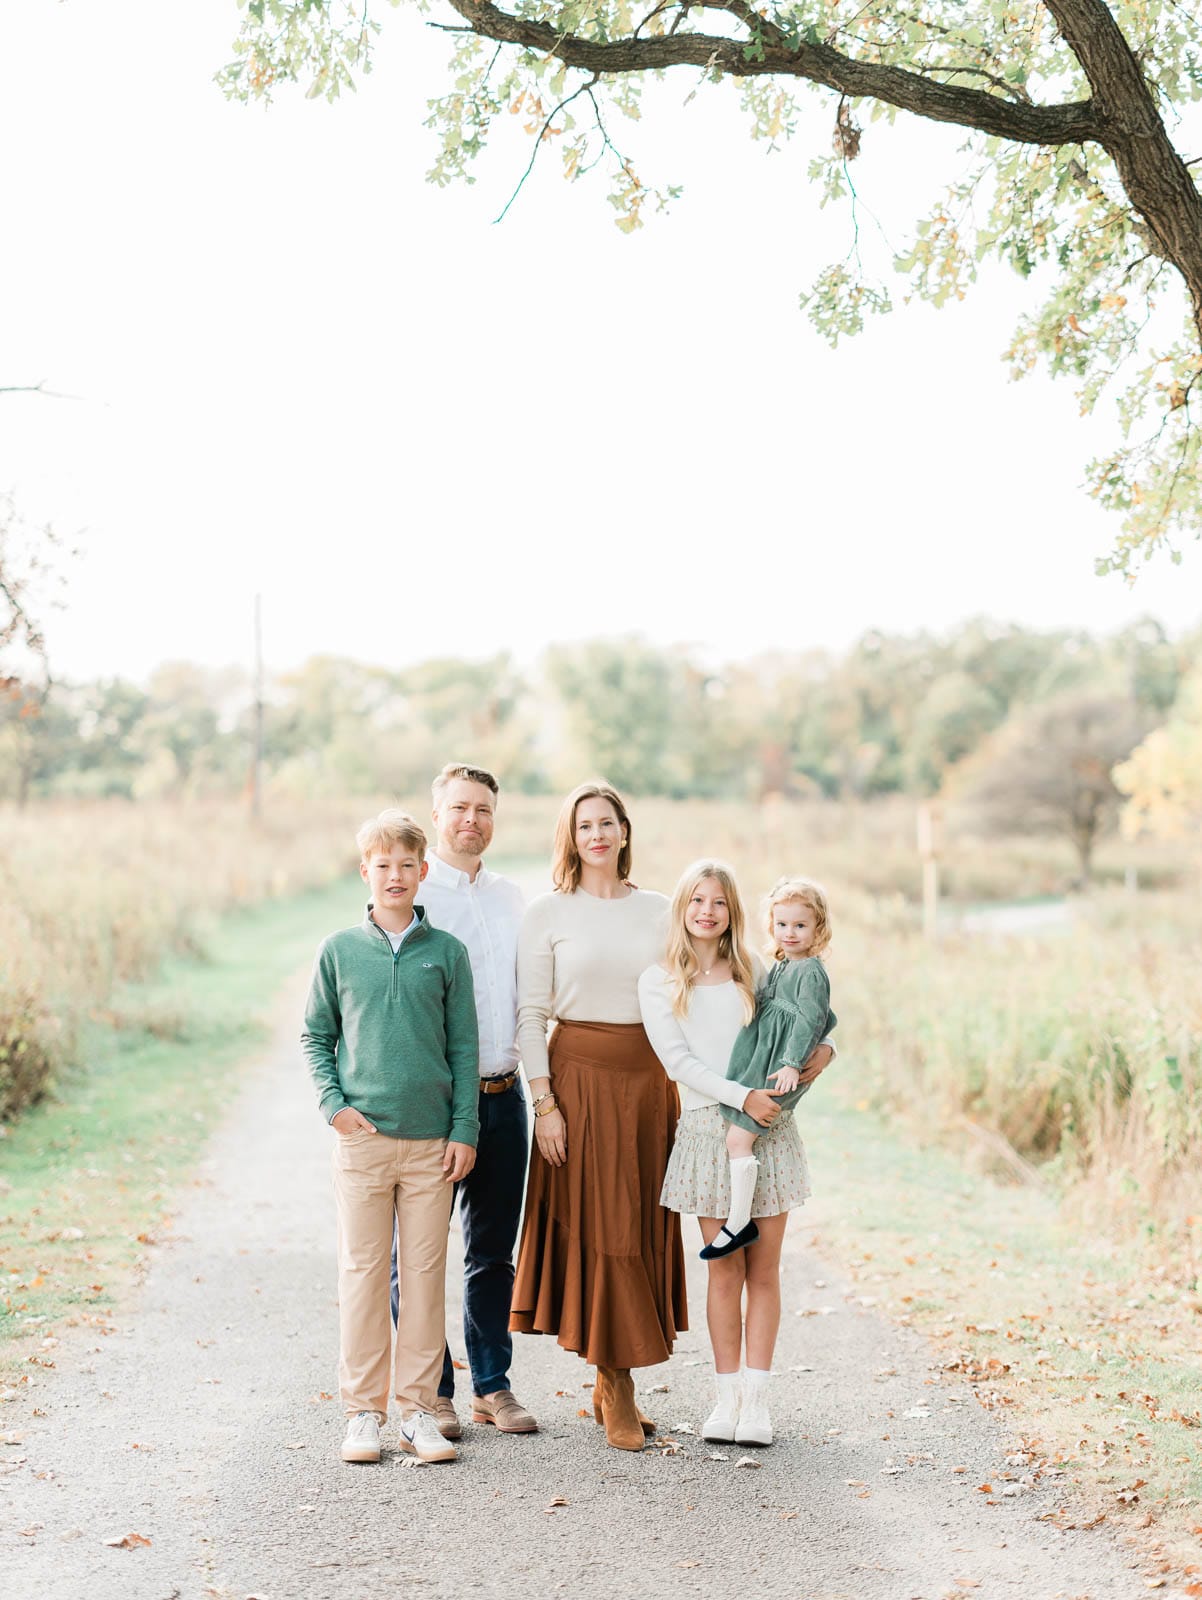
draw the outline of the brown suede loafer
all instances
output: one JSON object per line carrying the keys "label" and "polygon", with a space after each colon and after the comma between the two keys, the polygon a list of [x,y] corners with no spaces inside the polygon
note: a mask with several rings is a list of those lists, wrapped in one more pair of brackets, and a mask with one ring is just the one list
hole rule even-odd
{"label": "brown suede loafer", "polygon": [[432,1414],[436,1425],[443,1438],[453,1440],[460,1439],[462,1432],[461,1425],[451,1397],[437,1396]]}
{"label": "brown suede loafer", "polygon": [[495,1426],[500,1432],[524,1434],[538,1432],[537,1420],[522,1407],[511,1390],[501,1390],[491,1397],[473,1396],[472,1407],[472,1422],[479,1424],[489,1424]]}

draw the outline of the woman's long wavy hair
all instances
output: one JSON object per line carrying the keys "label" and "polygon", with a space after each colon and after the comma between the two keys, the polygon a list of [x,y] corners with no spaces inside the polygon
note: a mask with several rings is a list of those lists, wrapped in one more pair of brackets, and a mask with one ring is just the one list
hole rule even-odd
{"label": "woman's long wavy hair", "polygon": [[751,1022],[755,1006],[755,984],[753,967],[745,942],[745,912],[732,869],[722,861],[702,859],[687,867],[678,882],[671,902],[665,962],[673,992],[673,1013],[682,1019],[687,1013],[699,965],[685,922],[688,905],[698,885],[707,878],[718,880],[727,903],[729,926],[719,939],[719,958],[729,960],[733,980],[743,1000],[745,1022]]}
{"label": "woman's long wavy hair", "polygon": [[602,777],[578,785],[564,800],[557,819],[552,852],[552,878],[555,889],[566,894],[573,893],[580,885],[582,865],[575,838],[576,812],[579,804],[586,799],[601,799],[609,803],[618,819],[625,836],[625,844],[620,848],[617,865],[617,875],[620,882],[628,882],[632,866],[632,828],[628,811],[616,789]]}

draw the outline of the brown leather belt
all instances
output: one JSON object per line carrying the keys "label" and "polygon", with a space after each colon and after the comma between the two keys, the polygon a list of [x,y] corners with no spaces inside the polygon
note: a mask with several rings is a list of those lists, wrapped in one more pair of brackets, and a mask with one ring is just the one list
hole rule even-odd
{"label": "brown leather belt", "polygon": [[480,1094],[497,1094],[508,1090],[516,1081],[519,1075],[516,1070],[508,1074],[487,1078],[481,1078],[480,1083]]}

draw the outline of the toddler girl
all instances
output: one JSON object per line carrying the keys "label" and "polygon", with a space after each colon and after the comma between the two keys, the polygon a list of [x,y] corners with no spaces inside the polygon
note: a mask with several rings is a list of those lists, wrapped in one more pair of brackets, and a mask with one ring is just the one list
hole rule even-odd
{"label": "toddler girl", "polygon": [[[767,899],[768,931],[776,962],[757,997],[755,1015],[735,1039],[726,1078],[771,1093],[788,1110],[809,1090],[810,1082],[801,1083],[801,1069],[819,1042],[835,1027],[836,1019],[829,1007],[829,980],[819,956],[830,942],[831,933],[826,896],[820,885],[803,877],[780,878]],[[719,1258],[755,1242],[760,1232],[750,1217],[758,1166],[753,1149],[763,1127],[741,1111],[723,1103],[719,1109],[729,1125],[726,1134],[731,1193],[731,1212],[715,1239],[700,1252],[703,1259]]]}

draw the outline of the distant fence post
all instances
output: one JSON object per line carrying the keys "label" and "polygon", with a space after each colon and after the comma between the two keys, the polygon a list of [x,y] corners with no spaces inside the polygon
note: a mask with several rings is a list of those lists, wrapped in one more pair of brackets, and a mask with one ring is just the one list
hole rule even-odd
{"label": "distant fence post", "polygon": [[922,863],[923,915],[923,934],[932,941],[937,937],[938,906],[938,828],[940,817],[938,807],[926,801],[919,803],[917,810],[917,847]]}

